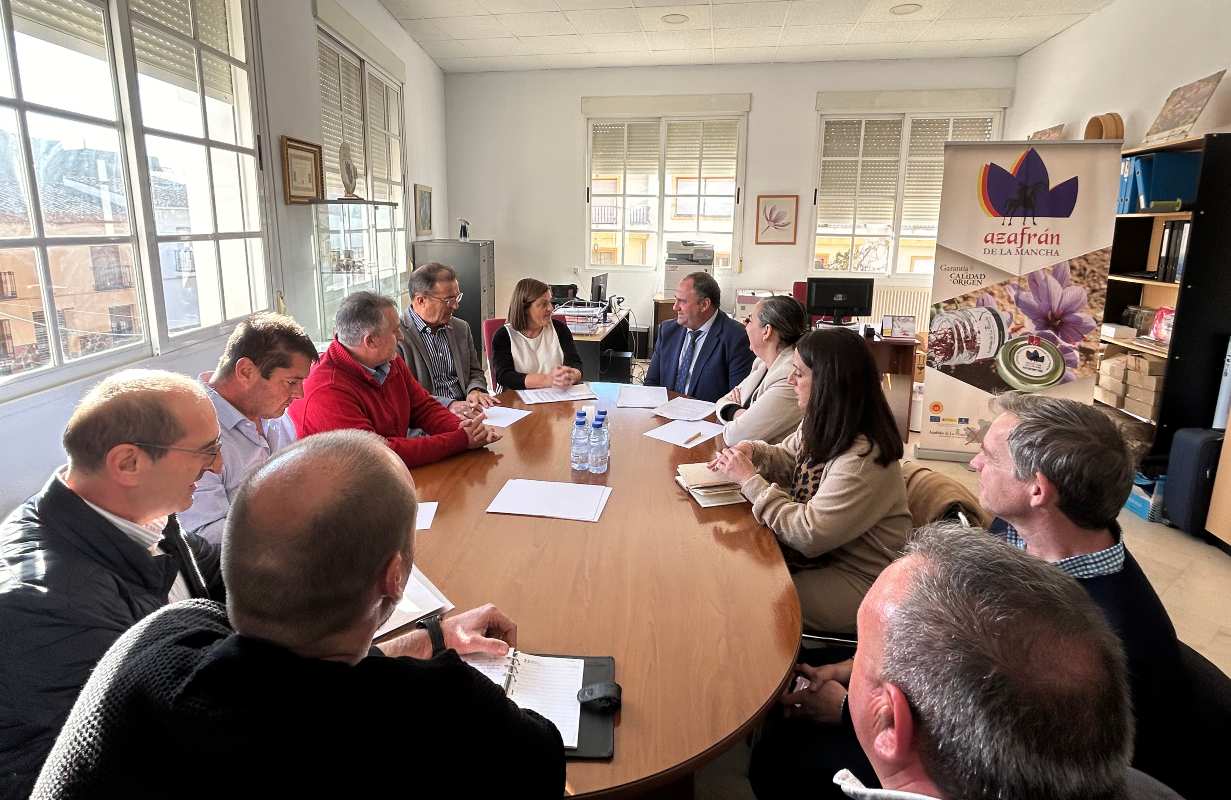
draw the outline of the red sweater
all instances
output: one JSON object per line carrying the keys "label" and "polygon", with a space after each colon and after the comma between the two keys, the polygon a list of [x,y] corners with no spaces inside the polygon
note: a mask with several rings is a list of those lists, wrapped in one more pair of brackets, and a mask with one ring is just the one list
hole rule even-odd
{"label": "red sweater", "polygon": [[[467,449],[469,440],[457,417],[445,408],[416,381],[400,355],[394,357],[385,381],[381,385],[335,338],[303,384],[304,396],[291,404],[289,411],[299,437],[340,429],[355,429],[371,431],[384,437],[409,468],[426,465]],[[412,428],[421,429],[426,435],[408,439],[407,432]]]}

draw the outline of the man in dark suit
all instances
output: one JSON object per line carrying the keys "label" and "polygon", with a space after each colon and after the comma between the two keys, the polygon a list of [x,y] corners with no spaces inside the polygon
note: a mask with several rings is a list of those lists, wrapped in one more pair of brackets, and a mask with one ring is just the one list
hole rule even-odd
{"label": "man in dark suit", "polygon": [[669,320],[660,325],[655,352],[644,383],[648,386],[661,386],[688,396],[712,402],[716,401],[741,382],[750,372],[754,359],[744,328],[719,309],[721,293],[718,283],[708,273],[696,272],[682,279],[676,291],[675,321]]}
{"label": "man in dark suit", "polygon": [[408,287],[412,302],[401,319],[398,349],[417,381],[443,405],[459,417],[468,418],[499,401],[488,393],[487,379],[468,323],[453,315],[463,296],[455,270],[446,265],[433,262],[419,267],[411,274]]}

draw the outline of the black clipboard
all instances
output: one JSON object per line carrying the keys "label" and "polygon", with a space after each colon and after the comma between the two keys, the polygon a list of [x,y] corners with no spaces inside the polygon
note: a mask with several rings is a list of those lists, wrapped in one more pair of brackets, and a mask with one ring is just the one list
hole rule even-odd
{"label": "black clipboard", "polygon": [[[566,760],[601,760],[614,758],[614,732],[615,722],[620,712],[605,714],[589,710],[583,706],[580,711],[577,748],[564,750]],[[615,662],[613,657],[591,656],[558,656],[568,658],[579,658],[584,662],[582,686],[600,682],[615,681]]]}

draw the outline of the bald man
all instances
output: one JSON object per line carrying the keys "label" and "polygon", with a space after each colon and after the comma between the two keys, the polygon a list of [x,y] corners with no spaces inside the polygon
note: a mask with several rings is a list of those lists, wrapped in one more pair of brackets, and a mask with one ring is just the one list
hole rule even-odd
{"label": "bald man", "polygon": [[[119,639],[92,676],[44,767],[33,795],[38,798],[182,796],[216,798],[236,793],[352,797],[395,793],[426,797],[512,792],[519,797],[560,797],[564,788],[564,753],[560,734],[550,722],[511,703],[498,686],[463,662],[458,653],[506,653],[515,640],[516,626],[491,604],[373,647],[371,639],[401,598],[411,571],[417,501],[407,468],[379,435],[357,431],[336,431],[307,437],[257,469],[237,494],[225,529],[223,568],[228,588],[227,607],[208,602],[181,603],[152,616]],[[185,782],[186,765],[201,764]]]}
{"label": "bald man", "polygon": [[69,463],[55,472],[40,492],[10,514],[0,527],[0,797],[26,797],[43,761],[88,675],[110,645],[134,623],[170,602],[190,598],[223,598],[218,549],[194,534],[182,534],[174,514],[190,507],[195,486],[205,473],[221,470],[219,427],[213,407],[201,385],[185,376],[154,370],[128,370],[105,379],[88,391],[74,411],[62,436]]}

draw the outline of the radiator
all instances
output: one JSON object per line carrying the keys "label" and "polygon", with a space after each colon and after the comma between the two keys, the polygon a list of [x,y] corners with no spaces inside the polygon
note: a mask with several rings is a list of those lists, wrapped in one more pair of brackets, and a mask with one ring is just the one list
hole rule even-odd
{"label": "radiator", "polygon": [[879,331],[882,319],[884,315],[914,316],[916,320],[916,330],[922,332],[927,330],[930,313],[930,287],[904,286],[886,286],[878,282],[873,295],[872,316],[865,318],[857,318],[861,324],[870,324]]}

